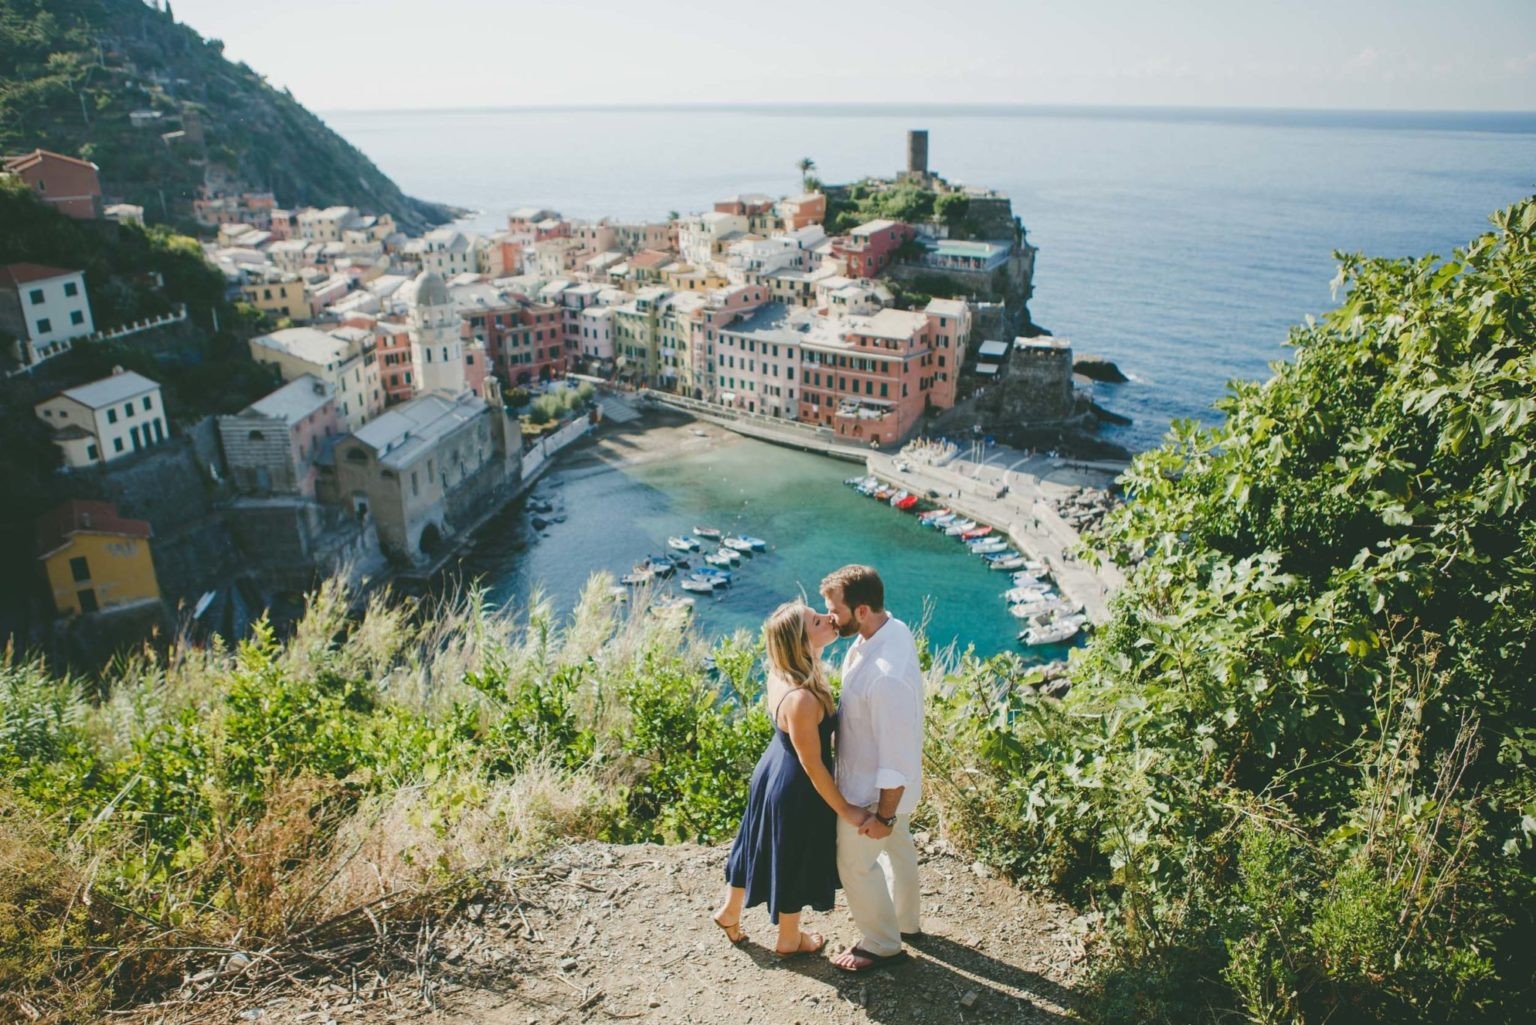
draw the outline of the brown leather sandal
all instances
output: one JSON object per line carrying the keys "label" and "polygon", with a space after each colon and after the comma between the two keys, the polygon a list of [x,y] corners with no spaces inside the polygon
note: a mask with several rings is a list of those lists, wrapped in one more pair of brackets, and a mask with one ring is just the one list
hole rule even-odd
{"label": "brown leather sandal", "polygon": [[745,941],[748,937],[741,928],[740,921],[728,925],[722,922],[712,914],[710,919],[726,934],[729,941],[732,945],[738,945]]}
{"label": "brown leather sandal", "polygon": [[[805,955],[815,954],[823,950],[826,944],[826,939],[824,935],[819,933],[802,931],[800,935],[800,944],[796,949],[787,952],[775,949],[775,953],[779,959],[783,960]],[[809,938],[814,938],[812,946],[805,946],[805,941]]]}

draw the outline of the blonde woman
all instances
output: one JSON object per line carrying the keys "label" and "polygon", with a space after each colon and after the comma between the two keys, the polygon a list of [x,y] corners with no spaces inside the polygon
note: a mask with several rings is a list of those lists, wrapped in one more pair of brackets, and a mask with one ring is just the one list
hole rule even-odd
{"label": "blonde woman", "polygon": [[766,696],[776,729],[751,778],[748,806],[726,863],[727,896],[712,918],[734,944],[746,939],[739,922],[744,907],[765,903],[778,929],[775,951],[782,957],[817,953],[826,944],[824,935],[801,932],[799,925],[802,908],[830,911],[838,884],[836,860],[836,822],[840,816],[858,829],[869,813],[848,803],[839,792],[833,777],[831,743],[839,715],[819,656],[825,646],[839,635],[834,617],[817,613],[797,600],[782,605],[765,621],[764,633],[768,668]]}

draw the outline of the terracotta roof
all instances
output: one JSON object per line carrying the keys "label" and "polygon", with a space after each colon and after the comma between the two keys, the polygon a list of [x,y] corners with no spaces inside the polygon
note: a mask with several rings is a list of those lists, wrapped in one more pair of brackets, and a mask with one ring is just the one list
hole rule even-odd
{"label": "terracotta roof", "polygon": [[35,281],[48,279],[79,273],[79,271],[29,263],[16,263],[0,267],[0,288],[7,284],[15,287]]}
{"label": "terracotta roof", "polygon": [[14,172],[28,169],[46,158],[51,158],[96,170],[100,170],[94,163],[39,148],[27,153],[5,158],[4,163],[5,170]]}
{"label": "terracotta roof", "polygon": [[41,559],[63,547],[71,536],[80,532],[100,533],[147,538],[151,536],[150,524],[146,521],[118,517],[115,503],[100,501],[70,500],[36,520],[37,551]]}
{"label": "terracotta roof", "polygon": [[671,261],[674,257],[669,253],[662,251],[650,249],[645,249],[635,254],[629,261],[631,267],[643,269],[653,269]]}

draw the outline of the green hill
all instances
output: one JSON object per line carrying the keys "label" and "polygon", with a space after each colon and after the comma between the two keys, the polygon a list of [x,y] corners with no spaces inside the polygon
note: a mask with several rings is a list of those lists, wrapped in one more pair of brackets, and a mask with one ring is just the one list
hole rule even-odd
{"label": "green hill", "polygon": [[[103,189],[110,196],[144,206],[148,217],[173,221],[190,219],[191,203],[208,174],[274,192],[280,205],[353,205],[371,212],[390,213],[404,229],[415,230],[450,219],[451,209],[407,196],[369,160],[284,91],[274,88],[249,66],[224,59],[220,40],[204,40],[195,30],[175,22],[169,6],[162,12],[138,0],[0,0],[0,152],[13,153],[40,147],[92,160],[100,166]],[[135,128],[131,113],[157,111],[160,117]],[[167,143],[161,136],[183,130],[188,135]]]}

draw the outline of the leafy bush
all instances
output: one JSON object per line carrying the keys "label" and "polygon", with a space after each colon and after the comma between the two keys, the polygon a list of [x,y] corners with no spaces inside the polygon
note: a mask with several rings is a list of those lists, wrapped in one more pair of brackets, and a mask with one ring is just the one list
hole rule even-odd
{"label": "leafy bush", "polygon": [[939,704],[936,729],[950,741],[934,753],[955,833],[997,864],[1099,908],[1101,1015],[1107,1020],[1210,1021],[1225,1006],[1254,1021],[1513,1021],[1532,999],[1528,952],[1536,938],[1536,719],[1528,689],[1536,664],[1536,527],[1531,516],[1536,368],[1532,358],[1535,199],[1494,215],[1495,230],[1443,261],[1341,258],[1342,306],[1290,334],[1297,356],[1263,384],[1237,383],[1219,407],[1227,419],[1214,429],[1178,423],[1163,446],[1138,458],[1124,480],[1131,500],[1108,520],[1097,543],[1134,571],[1108,622],[1072,665],[1073,689],[1062,703],[1041,700],[1015,685],[998,690],[996,666],[963,666]]}

